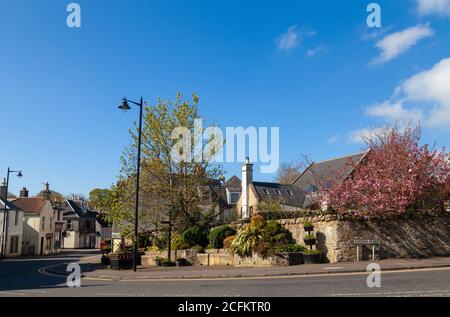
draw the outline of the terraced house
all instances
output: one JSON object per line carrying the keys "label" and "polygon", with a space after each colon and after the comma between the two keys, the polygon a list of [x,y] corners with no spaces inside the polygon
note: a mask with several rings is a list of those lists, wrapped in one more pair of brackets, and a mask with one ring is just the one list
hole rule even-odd
{"label": "terraced house", "polygon": [[96,222],[97,212],[91,211],[87,203],[83,200],[78,198],[66,199],[62,205],[63,217],[65,224],[62,235],[63,235],[63,248],[69,249],[84,248],[95,248],[96,244]]}
{"label": "terraced house", "polygon": [[60,249],[55,248],[55,241],[54,237],[55,233],[55,213],[51,201],[45,199],[40,197],[28,197],[28,190],[22,189],[20,198],[12,200],[13,204],[20,208],[23,212],[24,216],[23,221],[23,232],[22,255],[45,255],[52,254],[58,251]]}

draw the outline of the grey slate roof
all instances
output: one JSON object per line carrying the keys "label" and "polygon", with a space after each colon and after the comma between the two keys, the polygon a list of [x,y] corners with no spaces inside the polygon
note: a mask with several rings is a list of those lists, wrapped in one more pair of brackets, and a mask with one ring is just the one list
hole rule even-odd
{"label": "grey slate roof", "polygon": [[[97,214],[97,213],[89,210],[87,205],[88,204],[80,200],[73,200],[67,199],[63,204],[62,209],[63,207],[63,216],[66,218],[96,218]],[[85,206],[82,205],[85,204]]]}
{"label": "grey slate roof", "polygon": [[[6,209],[9,210],[16,210],[20,211],[21,209],[17,206],[12,203],[13,202],[7,201],[6,202]],[[0,199],[0,211],[4,211],[5,206],[5,202],[1,197]]]}
{"label": "grey slate roof", "polygon": [[254,187],[260,200],[269,200],[278,201],[282,204],[295,207],[302,207],[304,202],[305,197],[302,191],[294,185],[288,184],[283,184],[267,182],[252,182]]}
{"label": "grey slate roof", "polygon": [[[308,195],[309,194],[316,191],[319,187],[328,185],[331,181],[339,183],[344,181],[354,170],[357,165],[366,157],[369,151],[359,153],[342,157],[311,164],[307,169],[294,180],[293,184]],[[307,207],[313,203],[312,197],[309,197],[306,201],[305,207]]]}

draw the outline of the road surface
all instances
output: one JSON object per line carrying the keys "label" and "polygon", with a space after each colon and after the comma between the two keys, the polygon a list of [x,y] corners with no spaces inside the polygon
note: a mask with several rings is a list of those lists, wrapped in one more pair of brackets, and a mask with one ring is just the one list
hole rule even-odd
{"label": "road surface", "polygon": [[81,288],[69,288],[66,284],[66,277],[50,275],[42,272],[42,268],[60,263],[70,262],[77,262],[81,259],[92,256],[97,253],[90,251],[74,250],[55,256],[43,258],[13,259],[0,261],[0,296],[13,296],[17,297],[36,296],[123,296],[127,297],[166,296],[194,297],[198,296],[241,297],[302,296],[331,296],[335,297],[356,296],[450,296],[450,268],[422,269],[414,271],[401,271],[383,272],[381,276],[381,288],[369,288],[366,283],[367,273],[332,274],[297,277],[276,277],[196,280],[143,280],[135,281],[125,280],[115,281],[95,279],[82,279]]}

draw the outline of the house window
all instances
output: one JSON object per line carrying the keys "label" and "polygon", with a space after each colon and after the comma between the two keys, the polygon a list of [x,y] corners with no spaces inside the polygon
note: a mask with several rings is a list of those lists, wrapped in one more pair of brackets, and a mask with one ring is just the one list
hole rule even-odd
{"label": "house window", "polygon": [[309,193],[313,193],[317,191],[317,190],[316,186],[312,185],[313,184],[308,184],[308,186],[306,192]]}
{"label": "house window", "polygon": [[268,189],[264,188],[263,191],[265,195],[269,195],[269,193]]}
{"label": "house window", "polygon": [[51,217],[50,220],[49,229],[52,230],[53,217]]}
{"label": "house window", "polygon": [[46,221],[45,217],[42,217],[42,221],[41,228],[43,230],[45,230],[45,219]]}
{"label": "house window", "polygon": [[15,212],[15,216],[14,225],[17,226],[18,224],[19,212],[17,209]]}
{"label": "house window", "polygon": [[11,236],[10,241],[10,253],[13,254],[18,253],[18,247],[19,237],[17,236]]}
{"label": "house window", "polygon": [[52,250],[52,239],[51,237],[47,237],[46,240],[46,250],[48,251]]}
{"label": "house window", "polygon": [[292,191],[291,190],[287,190],[288,195],[291,197],[295,196],[294,195]]}
{"label": "house window", "polygon": [[88,220],[87,219],[85,225],[86,229],[90,229],[91,225],[91,222]]}
{"label": "house window", "polygon": [[276,193],[278,196],[282,196],[282,194],[280,190],[279,189],[275,189]]}
{"label": "house window", "polygon": [[72,220],[67,220],[67,230],[68,230],[72,229]]}
{"label": "house window", "polygon": [[240,194],[235,192],[231,192],[233,193],[230,193],[230,204],[236,204],[240,197]]}

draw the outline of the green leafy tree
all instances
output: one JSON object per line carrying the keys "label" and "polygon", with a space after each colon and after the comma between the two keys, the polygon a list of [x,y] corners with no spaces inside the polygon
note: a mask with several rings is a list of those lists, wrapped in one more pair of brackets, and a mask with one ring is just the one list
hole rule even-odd
{"label": "green leafy tree", "polygon": [[[179,140],[173,136],[176,128],[183,127],[190,131],[194,131],[195,119],[201,119],[198,109],[199,96],[193,95],[191,100],[184,100],[182,95],[178,94],[174,101],[159,99],[156,106],[144,106],[144,112],[142,134],[142,152],[140,186],[140,227],[142,231],[149,231],[157,223],[171,219],[175,224],[175,230],[181,232],[188,228],[196,225],[204,229],[210,225],[210,220],[214,218],[217,206],[211,198],[208,188],[211,179],[218,179],[223,173],[221,167],[210,163],[210,160],[195,161],[191,160],[178,161],[174,159],[172,150],[177,147]],[[108,212],[118,226],[124,231],[130,232],[129,228],[134,222],[134,198],[136,178],[136,160],[138,136],[136,125],[130,131],[132,142],[125,150],[121,158],[122,165],[119,178],[118,186],[116,186],[118,203],[113,206]],[[192,133],[190,142],[194,144],[195,133]],[[202,150],[206,148],[206,142],[202,142],[200,146]],[[94,193],[101,197],[103,193]],[[183,148],[181,152],[189,150]]]}

